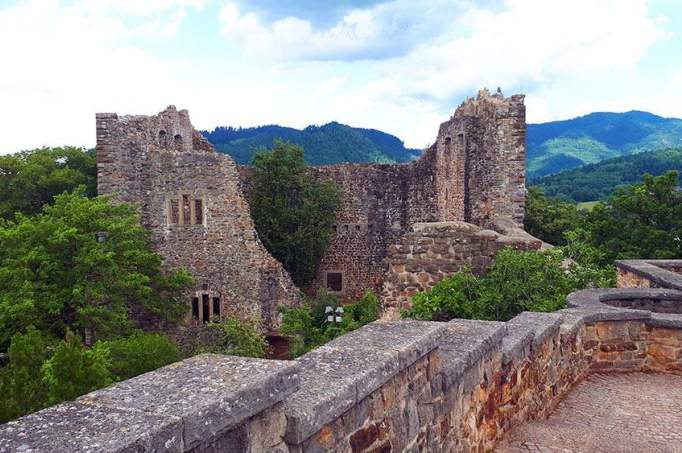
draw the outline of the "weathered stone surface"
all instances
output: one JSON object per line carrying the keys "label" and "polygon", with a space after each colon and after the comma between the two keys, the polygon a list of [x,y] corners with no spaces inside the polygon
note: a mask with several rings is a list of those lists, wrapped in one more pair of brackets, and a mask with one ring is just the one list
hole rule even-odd
{"label": "weathered stone surface", "polygon": [[[196,288],[187,295],[188,321],[192,321],[191,310],[192,296],[197,298],[200,319],[203,315],[203,298],[206,297],[206,309],[212,317],[217,310],[212,305],[220,305],[220,315],[261,320],[267,330],[277,330],[280,320],[277,305],[291,305],[300,302],[300,295],[280,263],[270,256],[259,240],[241,187],[236,165],[229,156],[215,152],[212,146],[192,127],[187,111],[171,106],[156,116],[119,116],[115,114],[97,114],[98,193],[113,195],[116,200],[135,203],[139,206],[143,225],[151,230],[154,247],[160,252],[169,266],[187,268],[196,279]],[[135,313],[137,318],[149,327],[156,327],[156,320],[143,313]]]}
{"label": "weathered stone surface", "polygon": [[[162,368],[80,397],[76,401],[44,410],[0,427],[0,439],[11,439],[5,446],[0,440],[0,451],[11,451],[26,447],[28,451],[60,451],[50,449],[49,445],[65,445],[64,451],[81,451],[75,447],[69,450],[67,445],[77,445],[85,451],[187,451],[212,440],[279,402],[298,388],[300,367],[297,363],[204,354]],[[70,437],[74,437],[73,443],[66,442]]]}
{"label": "weathered stone surface", "polygon": [[374,323],[337,339],[297,359],[301,366],[301,385],[299,390],[286,400],[285,407],[288,421],[287,440],[296,443],[302,442],[326,424],[338,417],[389,380],[393,376],[436,348],[445,328],[444,324],[415,321],[400,321],[389,323]]}
{"label": "weathered stone surface", "polygon": [[616,266],[618,270],[618,286],[623,288],[628,287],[641,287],[664,288],[673,289],[682,291],[682,260],[621,260],[616,262]]}

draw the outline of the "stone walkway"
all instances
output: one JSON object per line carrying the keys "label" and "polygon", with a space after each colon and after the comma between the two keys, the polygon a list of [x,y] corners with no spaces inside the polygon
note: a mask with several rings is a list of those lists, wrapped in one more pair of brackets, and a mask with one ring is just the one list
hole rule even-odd
{"label": "stone walkway", "polygon": [[682,376],[662,374],[631,373],[627,374],[593,374],[575,387],[547,420],[538,420],[527,423],[511,431],[496,448],[495,452],[583,452],[598,453],[651,452],[682,453]]}

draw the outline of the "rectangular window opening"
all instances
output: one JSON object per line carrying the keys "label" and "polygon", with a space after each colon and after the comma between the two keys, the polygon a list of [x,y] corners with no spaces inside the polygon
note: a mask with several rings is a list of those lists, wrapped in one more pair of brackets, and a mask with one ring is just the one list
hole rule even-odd
{"label": "rectangular window opening", "polygon": [[195,199],[195,215],[194,224],[200,225],[203,224],[203,200],[201,199]]}
{"label": "rectangular window opening", "polygon": [[327,272],[326,277],[326,285],[329,290],[336,292],[342,292],[342,272]]}
{"label": "rectangular window opening", "polygon": [[180,219],[179,218],[179,204],[178,200],[174,199],[170,200],[170,223],[173,224],[179,224]]}
{"label": "rectangular window opening", "polygon": [[220,317],[221,312],[220,303],[220,297],[213,297],[213,315],[217,317]]}
{"label": "rectangular window opening", "polygon": [[209,297],[207,294],[203,294],[202,297],[202,321],[203,323],[207,323],[210,319],[210,314]]}
{"label": "rectangular window opening", "polygon": [[190,200],[189,195],[182,195],[182,211],[183,216],[182,223],[186,225],[191,223],[191,211]]}
{"label": "rectangular window opening", "polygon": [[199,300],[197,297],[193,297],[192,300],[192,318],[196,320],[200,319],[199,318]]}

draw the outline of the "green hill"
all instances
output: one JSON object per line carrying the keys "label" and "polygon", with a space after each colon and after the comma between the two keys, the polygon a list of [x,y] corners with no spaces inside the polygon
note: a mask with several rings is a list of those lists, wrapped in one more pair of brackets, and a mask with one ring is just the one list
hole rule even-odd
{"label": "green hill", "polygon": [[531,185],[541,187],[547,196],[558,196],[578,202],[582,202],[606,199],[618,185],[632,184],[641,181],[643,174],[661,175],[669,170],[676,170],[682,173],[682,148],[646,152],[610,159],[535,180]]}
{"label": "green hill", "polygon": [[205,137],[215,146],[216,150],[231,155],[238,164],[249,164],[255,151],[259,149],[270,148],[275,139],[280,139],[300,145],[304,148],[306,161],[312,165],[334,164],[344,162],[358,163],[363,162],[379,162],[384,163],[407,162],[419,156],[422,150],[405,148],[404,143],[395,136],[373,129],[355,128],[335,122],[319,126],[309,126],[302,130],[275,125],[246,128],[219,127],[211,131],[202,131]]}
{"label": "green hill", "polygon": [[599,112],[568,120],[528,125],[527,138],[528,142],[527,165],[527,176],[531,181],[537,178],[608,159],[642,152],[682,146],[682,119],[666,118],[637,110],[624,113],[605,113]]}

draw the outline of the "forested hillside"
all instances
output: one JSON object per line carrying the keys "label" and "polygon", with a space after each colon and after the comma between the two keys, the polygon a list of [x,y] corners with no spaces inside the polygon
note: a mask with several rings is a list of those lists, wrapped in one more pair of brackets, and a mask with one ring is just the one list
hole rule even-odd
{"label": "forested hillside", "polygon": [[618,186],[632,184],[641,180],[644,174],[661,175],[670,170],[676,170],[682,173],[682,148],[646,152],[607,160],[602,162],[563,172],[535,180],[532,185],[541,188],[547,196],[557,196],[578,202],[598,200],[605,200]]}
{"label": "forested hillside", "polygon": [[275,125],[246,128],[218,127],[212,131],[203,131],[204,136],[221,152],[231,155],[238,164],[250,164],[254,153],[260,149],[271,148],[275,140],[279,139],[299,145],[304,148],[306,161],[312,165],[334,164],[344,162],[358,163],[363,162],[407,162],[419,156],[421,150],[406,148],[401,140],[394,136],[374,129],[355,128],[335,122],[319,126],[309,126],[302,130]]}
{"label": "forested hillside", "polygon": [[682,147],[682,120],[662,117],[641,111],[631,111],[624,113],[595,113],[568,120],[528,125],[528,141],[527,174],[530,180],[612,158],[634,154],[640,152],[669,148]]}

